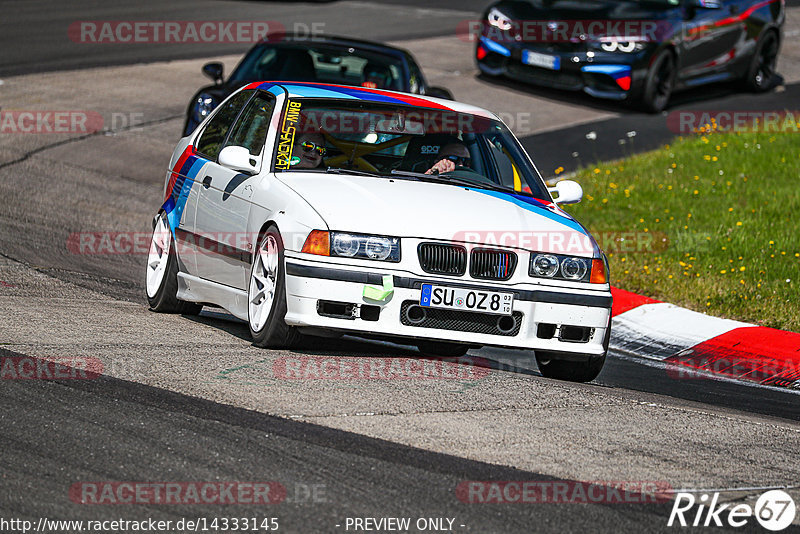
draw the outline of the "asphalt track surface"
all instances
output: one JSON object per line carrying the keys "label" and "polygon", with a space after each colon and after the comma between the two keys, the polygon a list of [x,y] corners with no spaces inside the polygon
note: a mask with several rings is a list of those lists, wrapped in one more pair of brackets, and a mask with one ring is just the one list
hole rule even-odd
{"label": "asphalt track surface", "polygon": [[95,0],[73,0],[65,7],[62,3],[49,0],[8,0],[3,3],[3,17],[0,26],[5,52],[0,60],[0,76],[57,70],[138,63],[148,61],[193,58],[245,52],[250,46],[237,43],[203,44],[148,44],[144,48],[127,46],[123,44],[103,45],[87,45],[63,39],[69,25],[78,21],[168,20],[175,21],[264,21],[277,23],[283,27],[309,31],[311,22],[324,22],[325,33],[388,41],[417,39],[432,36],[453,35],[459,22],[479,16],[488,3],[478,0],[429,2],[424,0],[371,2],[367,1],[295,2],[203,0],[173,0],[169,2],[150,0],[111,3]]}
{"label": "asphalt track surface", "polygon": [[[3,500],[0,511],[3,517],[54,517],[64,512],[53,504],[64,501],[64,481],[115,480],[163,480],[166,472],[171,480],[280,481],[287,491],[287,502],[257,509],[260,517],[277,517],[288,532],[336,532],[346,517],[457,517],[456,532],[522,532],[554,527],[564,531],[577,531],[589,523],[602,530],[612,530],[623,521],[627,529],[650,530],[669,514],[669,503],[588,506],[578,515],[568,506],[550,505],[546,511],[528,506],[504,507],[489,504],[485,507],[454,501],[454,489],[462,480],[514,480],[556,482],[560,480],[536,473],[421,450],[321,426],[274,417],[108,377],[82,382],[21,381],[2,388],[0,395],[5,406],[28,405],[27,409],[6,410],[1,419],[4,428],[14,428],[13,435],[3,438]],[[166,514],[161,506],[97,506],[80,516],[86,519],[153,517],[176,520],[182,517],[252,517],[252,505],[212,506],[172,506]],[[28,492],[32,479],[37,481],[34,495]]]}
{"label": "asphalt track surface", "polygon": [[[204,1],[119,7],[99,2],[72,2],[68,10],[53,8],[53,2],[5,2],[10,15],[0,23],[4,49],[13,51],[0,59],[0,105],[7,109],[96,109],[107,118],[114,112],[141,112],[141,123],[89,136],[3,136],[0,149],[0,355],[45,358],[88,356],[103,360],[105,376],[89,381],[1,381],[0,442],[0,517],[81,519],[277,516],[286,532],[341,532],[344,517],[453,517],[462,532],[601,531],[665,531],[670,505],[478,505],[459,502],[453,489],[464,480],[666,480],[675,488],[737,488],[798,485],[800,414],[797,393],[718,380],[677,380],[656,365],[611,354],[602,374],[592,385],[565,384],[541,378],[530,356],[499,350],[475,351],[489,372],[484,379],[457,386],[439,383],[281,383],[262,371],[281,358],[309,355],[342,358],[417,358],[413,348],[353,339],[313,341],[299,352],[265,351],[250,347],[246,325],[210,309],[197,318],[157,316],[144,309],[141,255],[75,255],[64,244],[74,231],[145,231],[160,196],[165,164],[181,124],[184,102],[203,81],[198,72],[201,59],[138,66],[138,62],[221,56],[231,62],[242,49],[108,49],[87,54],[63,41],[63,25],[76,20],[119,20],[127,17],[180,20],[254,18],[254,9],[289,24],[298,10],[311,10],[343,33],[406,43],[432,79],[454,88],[456,97],[478,103],[503,91],[509,111],[528,105],[566,109],[569,126],[552,136],[552,122],[543,116],[527,131],[518,131],[543,170],[578,159],[556,151],[567,147],[603,160],[669,140],[663,117],[644,116],[584,99],[475,77],[463,55],[439,58],[434,46],[465,48],[447,37],[455,16],[451,6],[479,12],[483,2],[405,2],[320,4]],[[94,480],[130,481],[277,480],[288,489],[287,502],[256,512],[249,506],[80,506],[68,500],[67,491],[74,482]],[[781,91],[755,98],[720,88],[704,95],[683,95],[672,108],[779,109],[799,100],[792,82]],[[756,490],[723,493],[730,501],[753,503]],[[619,148],[617,136],[636,128],[636,146]],[[382,25],[389,8],[396,12],[399,24]],[[596,148],[586,145],[586,131],[598,132]],[[323,488],[319,499],[308,498],[306,488]],[[26,41],[34,28],[40,38]]]}

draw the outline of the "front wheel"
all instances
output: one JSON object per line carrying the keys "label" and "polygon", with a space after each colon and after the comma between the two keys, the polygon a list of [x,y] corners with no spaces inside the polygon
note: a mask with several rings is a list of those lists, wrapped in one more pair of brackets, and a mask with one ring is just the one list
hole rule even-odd
{"label": "front wheel", "polygon": [[146,271],[146,294],[151,311],[164,313],[179,313],[189,315],[196,315],[201,311],[202,305],[190,302],[182,301],[177,298],[178,283],[177,279],[178,267],[178,260],[175,249],[172,233],[169,227],[166,214],[162,213],[158,217],[155,224],[148,256]]}
{"label": "front wheel", "polygon": [[777,35],[772,31],[768,31],[760,40],[758,44],[753,58],[743,81],[747,89],[754,92],[763,92],[772,88],[777,81],[778,77],[776,69],[777,59],[779,47],[779,41]]}
{"label": "front wheel", "polygon": [[260,347],[281,348],[290,347],[298,340],[297,329],[286,324],[285,319],[287,308],[285,281],[284,250],[283,244],[278,228],[271,224],[261,238],[255,253],[250,278],[248,296],[248,322],[254,344]]}
{"label": "front wheel", "polygon": [[648,72],[640,99],[640,105],[645,111],[653,113],[658,113],[664,110],[668,103],[672,93],[676,76],[676,65],[674,55],[668,50],[662,50],[654,59]]}
{"label": "front wheel", "polygon": [[536,351],[535,354],[539,370],[544,377],[549,378],[578,382],[588,382],[596,378],[602,369],[606,358],[605,353],[601,356],[591,357],[585,361],[572,361],[560,359],[555,355],[542,351]]}

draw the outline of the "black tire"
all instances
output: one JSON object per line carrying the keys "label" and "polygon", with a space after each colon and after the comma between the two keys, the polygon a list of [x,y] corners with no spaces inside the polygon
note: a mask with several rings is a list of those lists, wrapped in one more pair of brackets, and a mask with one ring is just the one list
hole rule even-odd
{"label": "black tire", "polygon": [[550,378],[578,382],[589,382],[595,379],[601,371],[604,365],[610,341],[611,321],[611,313],[609,309],[609,317],[608,324],[602,345],[604,350],[602,356],[591,357],[586,361],[567,361],[559,358],[558,355],[542,351],[535,352],[538,367],[543,376]]}
{"label": "black tire", "polygon": [[770,30],[765,33],[759,40],[757,47],[747,72],[743,80],[744,85],[747,90],[758,93],[767,91],[774,87],[778,80],[778,75],[776,71],[777,59],[779,48],[779,39],[776,33]]}
{"label": "black tire", "polygon": [[[186,315],[195,315],[199,314],[203,307],[201,304],[179,300],[177,297],[178,283],[177,277],[178,269],[178,259],[175,250],[174,240],[171,239],[166,269],[165,274],[155,295],[151,297],[145,292],[149,304],[150,310],[161,313],[176,313]],[[167,217],[163,213],[159,217]]]}
{"label": "black tire", "polygon": [[424,354],[429,356],[448,357],[453,358],[465,356],[471,346],[455,343],[435,341],[421,341],[417,343],[418,350]]}
{"label": "black tire", "polygon": [[590,358],[586,361],[571,361],[558,359],[558,357],[549,353],[541,351],[536,351],[535,354],[539,370],[544,377],[549,378],[577,382],[588,382],[595,379],[601,371],[605,361],[606,355],[599,356]]}
{"label": "black tire", "polygon": [[640,107],[645,111],[652,113],[658,113],[664,110],[667,106],[674,87],[677,69],[674,55],[668,50],[662,50],[655,58],[647,74],[639,101]]}
{"label": "black tire", "polygon": [[[254,345],[265,348],[288,348],[298,344],[300,336],[297,329],[286,324],[285,317],[287,310],[285,279],[284,245],[277,227],[272,223],[259,238],[258,246],[254,254],[250,272],[250,280],[253,275],[253,270],[256,266],[257,260],[256,254],[263,244],[270,236],[276,240],[279,254],[273,306],[263,327],[258,332],[253,329],[252,322],[247,320]],[[248,280],[248,304],[250,299],[249,290],[251,284]]]}

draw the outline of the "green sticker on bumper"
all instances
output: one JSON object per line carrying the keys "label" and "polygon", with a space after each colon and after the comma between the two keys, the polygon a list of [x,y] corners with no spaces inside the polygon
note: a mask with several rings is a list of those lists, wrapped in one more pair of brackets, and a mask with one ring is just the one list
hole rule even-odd
{"label": "green sticker on bumper", "polygon": [[369,285],[365,285],[363,289],[363,297],[371,300],[382,301],[387,299],[393,295],[394,288],[393,285],[393,275],[383,275],[383,287],[378,287]]}

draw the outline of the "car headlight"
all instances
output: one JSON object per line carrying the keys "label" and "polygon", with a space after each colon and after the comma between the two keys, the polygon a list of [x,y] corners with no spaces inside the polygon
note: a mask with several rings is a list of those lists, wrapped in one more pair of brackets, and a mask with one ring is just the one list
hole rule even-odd
{"label": "car headlight", "polygon": [[314,230],[309,234],[301,252],[338,257],[366,259],[377,261],[400,262],[400,239],[396,237],[356,234],[341,232],[328,232],[321,230]]}
{"label": "car headlight", "polygon": [[212,96],[202,92],[196,99],[193,112],[193,117],[198,124],[201,122],[216,108],[217,104],[216,100]]}
{"label": "car headlight", "polygon": [[533,253],[530,260],[529,275],[533,277],[595,283],[608,283],[608,269],[606,261],[600,258],[585,258],[545,253]]}
{"label": "car headlight", "polygon": [[563,277],[569,280],[580,281],[584,279],[588,269],[586,260],[581,258],[566,258],[561,263],[561,273]]}
{"label": "car headlight", "polygon": [[351,257],[356,255],[358,252],[361,244],[357,238],[358,237],[348,234],[341,233],[339,234],[334,234],[334,239],[332,240],[331,247],[335,256]]}
{"label": "car headlight", "polygon": [[488,23],[493,26],[505,31],[511,29],[512,23],[511,18],[506,15],[496,8],[492,8],[487,15]]}
{"label": "car headlight", "polygon": [[640,41],[599,41],[599,48],[608,52],[615,52],[617,51],[627,53],[643,50],[645,46],[644,42]]}
{"label": "car headlight", "polygon": [[538,254],[533,257],[530,268],[532,276],[544,277],[547,278],[553,277],[558,272],[559,266],[559,261],[557,257],[551,254]]}

